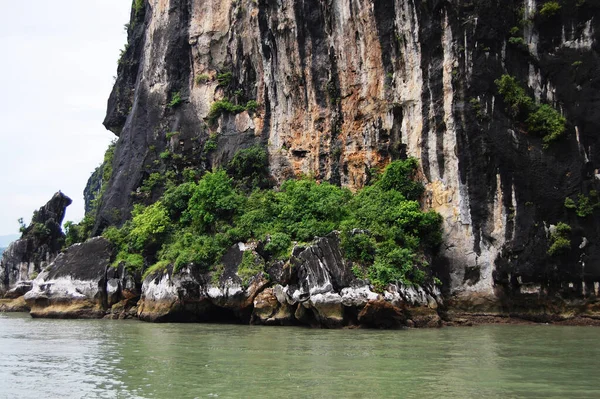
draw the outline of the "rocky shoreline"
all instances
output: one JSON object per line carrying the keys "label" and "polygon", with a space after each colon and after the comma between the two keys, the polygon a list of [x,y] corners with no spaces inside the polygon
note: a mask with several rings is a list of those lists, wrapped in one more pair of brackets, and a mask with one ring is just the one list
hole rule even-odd
{"label": "rocky shoreline", "polygon": [[[124,269],[111,267],[112,248],[110,243],[100,236],[70,247],[62,253],[32,281],[19,282],[0,302],[0,311],[29,311],[32,317],[54,318],[137,319],[149,322],[213,322],[279,326],[303,326],[321,328],[433,328],[445,326],[469,326],[483,324],[515,324],[548,323],[563,325],[600,326],[600,302],[593,296],[568,300],[535,295],[529,296],[530,309],[503,308],[502,300],[474,303],[444,297],[437,286],[411,287],[390,285],[381,293],[375,292],[367,281],[355,278],[351,270],[351,264],[343,259],[338,235],[334,233],[317,239],[307,248],[297,247],[288,262],[277,262],[254,276],[245,284],[238,272],[243,253],[255,250],[255,246],[241,243],[232,247],[223,258],[223,271],[202,273],[190,266],[176,272],[169,268],[152,273],[143,278]],[[20,290],[25,295],[15,295]]]}
{"label": "rocky shoreline", "polygon": [[64,236],[59,228],[70,199],[59,192],[35,214],[31,225],[24,232],[23,237],[10,245],[0,263],[0,312],[29,312],[33,318],[137,319],[148,322],[212,322],[278,326],[303,326],[319,328],[430,328],[497,323],[502,324],[549,323],[572,325],[600,325],[600,303],[597,285],[568,286],[559,291],[545,288],[510,291],[500,286],[494,288],[493,295],[464,295],[460,297],[442,291],[444,287],[429,283],[421,286],[388,285],[379,293],[367,279],[357,278],[353,271],[353,263],[344,258],[339,232],[333,232],[323,237],[316,237],[309,245],[296,245],[288,259],[267,261],[261,257],[262,242],[236,243],[222,257],[218,267],[207,271],[191,264],[176,270],[171,266],[146,272],[144,276],[119,264],[115,267],[115,246],[104,237],[95,237],[60,251]]}

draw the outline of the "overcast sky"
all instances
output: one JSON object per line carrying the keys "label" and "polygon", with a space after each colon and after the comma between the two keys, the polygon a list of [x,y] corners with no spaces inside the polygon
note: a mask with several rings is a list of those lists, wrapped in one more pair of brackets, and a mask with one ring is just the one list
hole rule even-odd
{"label": "overcast sky", "polygon": [[73,199],[65,220],[79,221],[83,216],[83,190],[90,173],[101,163],[105,149],[115,136],[104,128],[102,124],[117,65],[118,55],[127,40],[123,25],[128,22],[131,0],[30,0],[26,1],[0,0],[0,137],[0,235],[18,233],[17,219],[22,216],[28,224],[34,210],[45,204],[56,191],[60,190]]}

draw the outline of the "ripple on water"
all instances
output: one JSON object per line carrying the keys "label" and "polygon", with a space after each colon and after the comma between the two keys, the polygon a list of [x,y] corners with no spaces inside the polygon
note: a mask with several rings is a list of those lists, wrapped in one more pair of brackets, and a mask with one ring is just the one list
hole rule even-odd
{"label": "ripple on water", "polygon": [[165,398],[248,397],[275,398],[286,397],[307,398],[335,397],[478,398],[555,397],[586,398],[600,396],[594,377],[600,365],[599,328],[541,326],[493,326],[428,330],[382,331],[356,330],[319,330],[226,325],[172,324],[150,324],[133,321],[83,320],[41,320],[18,314],[0,314],[0,398],[81,398]]}

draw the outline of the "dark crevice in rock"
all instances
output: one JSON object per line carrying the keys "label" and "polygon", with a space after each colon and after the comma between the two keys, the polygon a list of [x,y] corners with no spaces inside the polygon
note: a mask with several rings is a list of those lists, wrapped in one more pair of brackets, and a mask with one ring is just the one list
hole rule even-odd
{"label": "dark crevice in rock", "polygon": [[395,0],[375,0],[373,4],[374,8],[374,15],[379,38],[380,45],[382,50],[382,61],[386,75],[394,73],[392,58],[396,56],[395,51],[396,46],[395,27],[395,18],[396,14],[395,5]]}

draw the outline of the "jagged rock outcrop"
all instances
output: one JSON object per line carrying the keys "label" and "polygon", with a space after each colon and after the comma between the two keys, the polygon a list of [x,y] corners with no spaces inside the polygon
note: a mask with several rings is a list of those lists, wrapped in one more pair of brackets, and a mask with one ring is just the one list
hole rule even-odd
{"label": "jagged rock outcrop", "polygon": [[[563,0],[555,13],[540,12],[545,4],[535,0],[486,1],[338,0],[266,0],[250,1],[148,0],[143,9],[132,9],[128,47],[119,64],[118,78],[110,98],[105,125],[119,136],[113,163],[114,172],[99,206],[96,231],[110,224],[122,224],[129,216],[135,193],[149,173],[192,166],[201,170],[226,162],[239,149],[258,143],[268,148],[271,174],[277,182],[301,172],[355,189],[367,183],[370,168],[383,166],[391,159],[411,155],[421,161],[420,177],[427,183],[424,204],[444,216],[445,245],[433,265],[453,308],[506,314],[517,303],[575,297],[583,300],[596,298],[600,281],[599,212],[591,211],[582,216],[564,206],[565,198],[591,197],[598,188],[600,109],[598,96],[600,61],[600,4],[596,1]],[[511,116],[494,82],[503,74],[513,75],[532,97],[559,110],[568,120],[564,139],[544,150],[541,138]],[[549,227],[563,221],[571,225],[570,247],[558,257],[547,254],[552,241]],[[243,106],[251,99],[259,105],[236,113],[226,112],[210,115],[212,104],[220,100]],[[203,149],[211,134],[218,149]],[[337,309],[322,310],[331,316]]]}
{"label": "jagged rock outcrop", "polygon": [[[271,325],[305,325],[334,328],[346,326],[389,327],[402,327],[407,326],[426,327],[441,326],[441,319],[436,311],[441,301],[439,290],[431,287],[426,289],[391,286],[382,295],[373,292],[367,282],[356,279],[352,274],[349,265],[343,260],[337,233],[319,239],[307,248],[296,248],[290,261],[284,265],[280,263],[269,268],[270,282],[264,272],[256,273],[245,286],[238,274],[243,251],[254,251],[254,247],[241,244],[234,246],[223,258],[224,268],[221,275],[213,273],[199,273],[190,268],[175,272],[170,269],[151,274],[144,280],[138,314],[140,319],[148,321],[163,321],[234,322]],[[390,313],[399,316],[388,320]]]}
{"label": "jagged rock outcrop", "polygon": [[121,268],[116,269],[109,267],[113,252],[111,244],[105,239],[101,237],[97,237],[80,244],[73,245],[59,255],[54,262],[39,274],[33,282],[33,288],[23,296],[34,317],[65,318],[104,318],[114,305],[120,312],[115,312],[117,317],[124,312],[123,318],[131,306],[125,306],[128,299],[137,299],[140,290],[136,287],[135,278]]}
{"label": "jagged rock outcrop", "polygon": [[31,224],[25,228],[20,239],[15,241],[5,250],[0,261],[0,297],[8,292],[9,297],[13,298],[21,295],[32,286],[25,281],[31,280],[56,258],[64,243],[64,235],[61,227],[67,207],[72,203],[71,199],[59,191],[52,198],[49,202],[33,214]]}
{"label": "jagged rock outcrop", "polygon": [[229,322],[248,322],[251,316],[254,298],[267,286],[268,282],[264,273],[254,275],[246,285],[237,273],[244,251],[253,251],[253,247],[240,244],[232,247],[222,259],[223,268],[222,272],[203,273],[192,266],[176,272],[171,268],[148,275],[144,280],[142,287],[142,293],[138,310],[138,318],[147,321],[185,321],[208,322],[214,321]]}

